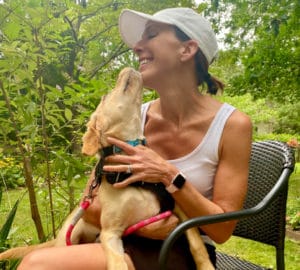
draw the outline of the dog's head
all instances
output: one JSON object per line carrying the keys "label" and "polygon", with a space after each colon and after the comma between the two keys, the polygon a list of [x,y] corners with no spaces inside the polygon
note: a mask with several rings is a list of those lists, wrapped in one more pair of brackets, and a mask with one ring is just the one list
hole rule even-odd
{"label": "dog's head", "polygon": [[132,140],[142,138],[141,115],[142,91],[142,79],[140,73],[131,68],[125,68],[119,74],[115,88],[107,95],[102,98],[100,103],[93,114],[92,114],[88,123],[87,124],[87,130],[83,137],[83,142],[82,153],[88,155],[95,155],[101,148],[108,146],[107,137],[114,137],[125,141],[128,140]]}

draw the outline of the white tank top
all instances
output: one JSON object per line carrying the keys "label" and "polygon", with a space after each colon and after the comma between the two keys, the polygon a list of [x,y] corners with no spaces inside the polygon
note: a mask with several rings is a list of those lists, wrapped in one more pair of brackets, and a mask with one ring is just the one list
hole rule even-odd
{"label": "white tank top", "polygon": [[[214,178],[219,160],[218,152],[220,139],[222,135],[225,124],[227,120],[235,109],[234,107],[226,103],[224,103],[219,110],[210,125],[208,130],[200,144],[190,153],[180,158],[168,161],[179,169],[186,177],[187,181],[191,182],[200,193],[208,199],[212,199],[213,191]],[[146,114],[151,102],[148,102],[142,105],[142,127],[144,131],[145,121],[146,123]]]}

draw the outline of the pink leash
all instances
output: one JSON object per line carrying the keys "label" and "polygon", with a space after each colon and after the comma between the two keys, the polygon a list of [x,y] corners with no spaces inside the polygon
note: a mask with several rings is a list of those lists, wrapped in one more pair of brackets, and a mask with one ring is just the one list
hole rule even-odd
{"label": "pink leash", "polygon": [[[172,215],[172,211],[166,211],[162,213],[147,219],[139,222],[131,226],[130,226],[124,231],[123,236],[126,236],[147,225],[158,221],[166,218]],[[86,200],[81,203],[79,208],[77,212],[73,218],[70,224],[66,233],[66,245],[68,246],[72,245],[71,239],[71,235],[74,228],[77,223],[82,216],[84,212],[90,205],[90,201]]]}
{"label": "pink leash", "polygon": [[131,226],[130,226],[124,231],[123,236],[126,236],[147,225],[158,221],[162,219],[164,219],[172,215],[172,212],[170,211],[166,211],[162,213],[147,219],[139,222]]}
{"label": "pink leash", "polygon": [[71,239],[71,235],[74,228],[77,223],[82,216],[84,212],[90,205],[90,201],[86,200],[81,203],[79,208],[77,212],[73,218],[70,225],[69,225],[68,229],[66,233],[66,245],[68,246],[72,245]]}

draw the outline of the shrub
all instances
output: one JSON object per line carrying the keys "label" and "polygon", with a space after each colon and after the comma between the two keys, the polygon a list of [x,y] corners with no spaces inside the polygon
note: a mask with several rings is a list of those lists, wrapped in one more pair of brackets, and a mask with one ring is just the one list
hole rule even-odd
{"label": "shrub", "polygon": [[298,139],[296,140],[300,141],[300,135],[284,134],[286,133],[279,134],[273,133],[270,133],[266,134],[254,134],[254,136],[253,136],[255,141],[266,140],[276,140],[284,142],[288,142],[293,138]]}
{"label": "shrub", "polygon": [[19,186],[24,186],[24,183],[22,171],[22,165],[16,159],[12,157],[6,156],[1,152],[0,153],[0,178],[1,176],[0,183],[0,187],[6,186],[4,187],[9,188],[15,188]]}
{"label": "shrub", "polygon": [[290,217],[289,217],[287,221],[290,226],[291,226],[293,230],[299,230],[300,228],[300,212],[299,212],[294,215]]}

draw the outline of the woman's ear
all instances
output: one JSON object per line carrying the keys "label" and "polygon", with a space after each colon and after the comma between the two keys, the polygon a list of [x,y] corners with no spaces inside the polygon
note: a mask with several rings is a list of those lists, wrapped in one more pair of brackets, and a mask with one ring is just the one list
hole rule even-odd
{"label": "woman's ear", "polygon": [[197,41],[193,40],[183,41],[183,47],[181,53],[181,61],[186,61],[191,59],[194,58],[194,57],[198,50],[199,49]]}

